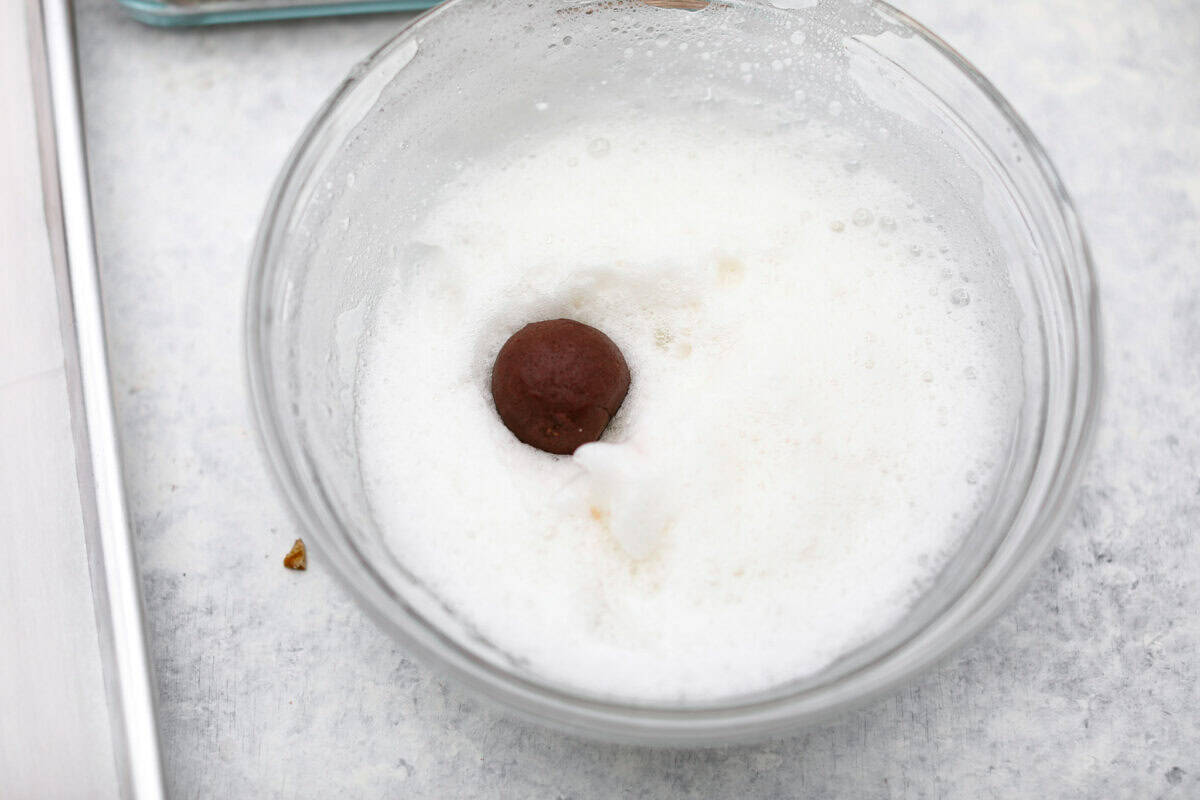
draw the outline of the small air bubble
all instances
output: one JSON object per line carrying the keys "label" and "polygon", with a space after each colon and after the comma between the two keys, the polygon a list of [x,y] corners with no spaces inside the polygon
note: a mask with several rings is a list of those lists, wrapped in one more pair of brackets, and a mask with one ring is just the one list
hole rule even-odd
{"label": "small air bubble", "polygon": [[922,248],[916,244],[912,244],[909,248],[910,255],[914,256],[920,256],[922,252]]}
{"label": "small air bubble", "polygon": [[566,164],[570,167],[576,167],[579,163],[579,159],[576,157],[569,157]]}
{"label": "small air bubble", "polygon": [[573,40],[572,36],[568,35],[562,38],[562,43],[564,46],[568,46],[572,44]]}
{"label": "small air bubble", "polygon": [[792,43],[798,45],[802,44],[805,40],[805,35],[801,30],[796,30],[791,34],[789,38]]}
{"label": "small air bubble", "polygon": [[896,222],[894,218],[884,215],[879,218],[879,225],[881,229],[887,232],[892,232],[896,230]]}
{"label": "small air bubble", "polygon": [[852,217],[852,222],[857,226],[863,227],[871,224],[874,220],[874,215],[868,209],[862,208],[858,208],[854,213]]}
{"label": "small air bubble", "polygon": [[844,231],[845,227],[844,222],[840,221],[834,221],[830,223],[830,227],[832,231],[836,232],[840,232]]}
{"label": "small air bubble", "polygon": [[970,298],[969,294],[965,288],[959,287],[952,291],[950,297],[950,301],[954,306],[963,307],[970,303]]}
{"label": "small air bubble", "polygon": [[963,371],[963,375],[965,379],[972,381],[977,378],[977,370],[971,366],[967,366]]}
{"label": "small air bubble", "polygon": [[978,476],[973,470],[968,470],[965,477],[967,483],[973,485],[977,484],[978,480]]}
{"label": "small air bubble", "polygon": [[931,371],[924,371],[921,376],[922,381],[929,383],[933,383],[934,377]]}
{"label": "small air bubble", "polygon": [[596,158],[601,158],[607,156],[611,150],[611,144],[606,138],[597,138],[590,141],[587,147],[588,154]]}
{"label": "small air bubble", "polygon": [[833,100],[828,105],[828,109],[829,114],[833,116],[837,116],[841,114],[842,110],[842,105],[839,101]]}
{"label": "small air bubble", "polygon": [[844,163],[844,168],[847,172],[852,174],[858,172],[861,167],[861,162],[856,159],[852,159]]}
{"label": "small air bubble", "polygon": [[658,47],[667,47],[670,41],[669,36],[665,33],[661,33],[655,38],[655,42]]}
{"label": "small air bubble", "polygon": [[348,172],[345,179],[347,187],[354,187],[356,180],[356,176],[354,172]]}
{"label": "small air bubble", "polygon": [[774,71],[782,71],[784,67],[783,62],[778,59],[771,61],[771,66]]}

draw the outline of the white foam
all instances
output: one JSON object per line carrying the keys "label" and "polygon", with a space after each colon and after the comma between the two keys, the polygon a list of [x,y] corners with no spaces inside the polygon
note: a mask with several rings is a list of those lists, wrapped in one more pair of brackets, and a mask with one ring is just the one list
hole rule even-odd
{"label": "white foam", "polygon": [[[713,698],[753,691],[814,672],[897,622],[955,547],[991,490],[1020,393],[1012,301],[1001,279],[962,280],[972,241],[927,221],[919,201],[866,162],[848,171],[845,156],[855,145],[836,129],[813,125],[784,139],[717,137],[679,121],[579,121],[567,131],[471,166],[433,202],[395,266],[398,278],[378,307],[358,384],[361,463],[372,506],[396,556],[492,642],[545,678],[600,694],[647,700]],[[500,424],[489,395],[490,368],[501,343],[526,322],[566,316],[600,328],[620,346],[632,370],[632,389],[602,443],[560,459],[521,444]]]}

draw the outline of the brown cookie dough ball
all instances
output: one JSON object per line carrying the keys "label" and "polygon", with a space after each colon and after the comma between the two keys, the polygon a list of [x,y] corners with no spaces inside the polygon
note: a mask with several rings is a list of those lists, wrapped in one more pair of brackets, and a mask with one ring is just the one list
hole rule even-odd
{"label": "brown cookie dough ball", "polygon": [[501,420],[520,441],[550,453],[571,455],[579,445],[598,440],[622,403],[630,384],[630,372],[621,351],[603,332],[567,318],[530,323],[518,331],[502,347],[493,366],[491,388],[494,401]]}

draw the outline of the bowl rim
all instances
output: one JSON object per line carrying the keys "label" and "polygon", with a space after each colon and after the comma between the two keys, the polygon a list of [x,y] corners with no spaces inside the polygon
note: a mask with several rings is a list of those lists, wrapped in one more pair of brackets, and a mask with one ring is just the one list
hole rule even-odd
{"label": "bowl rim", "polygon": [[[873,6],[907,28],[970,80],[1002,117],[1029,154],[1067,235],[1066,246],[1077,271],[1067,275],[1067,300],[1075,313],[1076,369],[1073,376],[1073,411],[1045,504],[1038,511],[1030,541],[983,592],[976,580],[926,626],[877,658],[826,684],[762,701],[721,708],[665,708],[597,700],[514,674],[471,652],[430,623],[389,588],[360,552],[354,567],[339,557],[297,465],[285,444],[286,437],[273,410],[275,392],[267,332],[274,316],[265,312],[277,266],[269,257],[282,226],[296,206],[295,188],[310,174],[320,151],[316,142],[330,132],[331,117],[360,83],[437,19],[476,0],[448,0],[417,17],[354,67],[317,111],[291,150],[273,186],[253,244],[245,301],[245,371],[256,432],[274,481],[303,534],[327,560],[339,582],[381,627],[406,645],[421,660],[522,717],[593,738],[639,744],[703,746],[752,741],[824,720],[902,685],[961,647],[1013,600],[1031,572],[1057,540],[1066,514],[1071,509],[1096,429],[1102,390],[1101,322],[1093,260],[1074,205],[1042,145],[1004,97],[967,59],[913,18],[882,0],[873,0]],[[881,668],[919,637],[932,638],[930,644],[889,671]],[[402,619],[379,602],[389,595],[408,619]],[[723,5],[742,5],[755,0],[712,0]],[[362,585],[363,571],[380,585]]]}

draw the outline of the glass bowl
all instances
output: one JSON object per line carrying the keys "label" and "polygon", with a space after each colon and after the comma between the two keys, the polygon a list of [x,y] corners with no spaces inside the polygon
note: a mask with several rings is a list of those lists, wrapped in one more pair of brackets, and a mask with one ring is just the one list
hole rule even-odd
{"label": "glass bowl", "polygon": [[[1100,381],[1097,310],[1088,249],[1068,196],[1038,142],[996,90],[954,50],[904,14],[882,3],[779,0],[550,0],[537,4],[452,0],[423,16],[355,68],[308,126],[281,173],[262,222],[251,265],[246,324],[249,382],[261,438],[278,483],[312,546],[369,613],[422,659],[514,712],[571,732],[625,742],[682,746],[730,743],[772,735],[833,715],[888,690],[945,656],[1003,608],[1048,549],[1071,500],[1095,421]],[[592,695],[543,680],[487,643],[412,574],[384,543],[362,486],[355,429],[355,384],[360,344],[369,326],[371,309],[390,278],[396,243],[378,230],[352,224],[365,206],[414,208],[438,183],[453,179],[455,160],[545,124],[530,108],[547,102],[566,115],[612,102],[650,109],[675,102],[709,102],[732,86],[761,114],[850,114],[859,102],[887,112],[898,124],[932,132],[961,171],[990,223],[1019,305],[1024,394],[1000,485],[955,555],[900,624],[817,673],[767,691],[709,702],[648,704]],[[796,58],[774,59],[751,90],[738,58],[707,58],[699,51],[766,52],[791,46]],[[655,48],[655,25],[621,26],[620,16],[637,13],[688,30],[703,47]],[[388,169],[362,171],[367,157]],[[819,81],[804,64],[823,63]]]}

